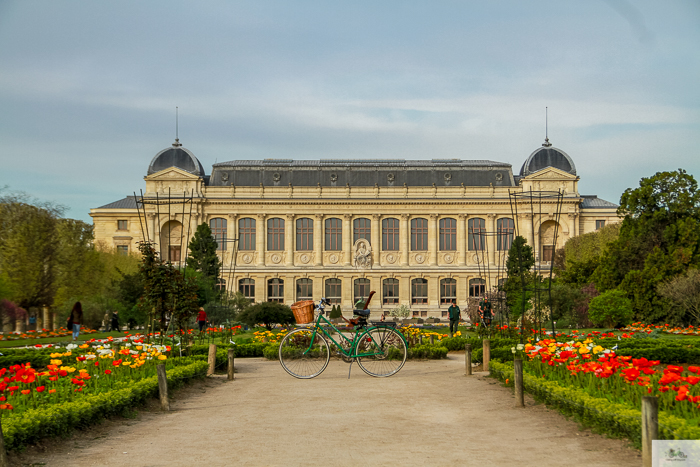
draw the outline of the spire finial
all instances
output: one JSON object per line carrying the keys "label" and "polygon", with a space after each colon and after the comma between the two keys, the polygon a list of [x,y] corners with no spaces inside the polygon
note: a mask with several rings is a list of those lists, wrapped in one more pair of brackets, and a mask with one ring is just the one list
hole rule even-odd
{"label": "spire finial", "polygon": [[548,135],[548,107],[545,107],[546,114],[545,117],[545,142],[541,145],[544,147],[550,147],[553,145],[549,142]]}
{"label": "spire finial", "polygon": [[176,133],[175,144],[174,142],[172,146],[175,147],[180,147],[183,145],[179,142],[179,138],[178,117],[178,108],[176,105]]}

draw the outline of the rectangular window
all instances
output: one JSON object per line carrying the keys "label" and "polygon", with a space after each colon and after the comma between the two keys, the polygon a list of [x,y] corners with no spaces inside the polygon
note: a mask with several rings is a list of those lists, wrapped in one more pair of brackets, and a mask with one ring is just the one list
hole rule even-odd
{"label": "rectangular window", "polygon": [[428,283],[426,279],[413,279],[412,282],[412,304],[427,304],[428,300]]}
{"label": "rectangular window", "polygon": [[214,218],[210,220],[210,227],[212,235],[215,239],[217,243],[217,250],[226,250],[227,224],[227,220],[222,218]]}
{"label": "rectangular window", "polygon": [[545,245],[544,247],[543,245],[542,257],[542,261],[546,262],[550,262],[553,260],[554,252],[554,246],[552,245]]}
{"label": "rectangular window", "polygon": [[239,250],[256,250],[256,220],[252,218],[244,218],[239,220]]}
{"label": "rectangular window", "polygon": [[598,230],[604,227],[605,225],[605,220],[596,220],[596,230]]}
{"label": "rectangular window", "polygon": [[456,220],[452,218],[446,218],[439,221],[439,247],[440,251],[456,251]]}
{"label": "rectangular window", "polygon": [[118,225],[117,229],[121,231],[124,231],[128,230],[128,221],[126,220],[119,220],[117,221]]}
{"label": "rectangular window", "polygon": [[275,302],[284,303],[284,281],[280,279],[270,279],[268,282],[268,302]]}
{"label": "rectangular window", "polygon": [[399,251],[399,220],[395,218],[387,218],[382,221],[382,251]]}
{"label": "rectangular window", "polygon": [[296,283],[296,301],[308,300],[312,300],[313,292],[313,283],[312,279],[305,278],[301,279],[298,279]]}
{"label": "rectangular window", "polygon": [[129,249],[128,245],[117,245],[116,248],[116,250],[119,255],[128,256],[129,250]]}
{"label": "rectangular window", "polygon": [[239,290],[244,296],[246,298],[250,300],[255,300],[255,280],[247,278],[245,279],[239,279]]}
{"label": "rectangular window", "polygon": [[325,251],[338,251],[342,250],[342,221],[338,218],[330,218],[325,220]]}
{"label": "rectangular window", "polygon": [[327,279],[325,283],[325,298],[332,304],[340,304],[341,302],[342,292],[341,294],[342,283],[340,279],[332,278],[334,279]]}
{"label": "rectangular window", "polygon": [[168,260],[172,263],[179,262],[181,261],[181,247],[179,246],[170,246],[169,249],[169,256]]}
{"label": "rectangular window", "polygon": [[370,289],[370,283],[369,279],[362,278],[354,280],[354,291],[353,306],[359,300],[366,300],[369,295]]}
{"label": "rectangular window", "polygon": [[384,279],[383,282],[383,304],[387,304],[392,305],[399,303],[399,279]]}
{"label": "rectangular window", "polygon": [[267,250],[272,251],[280,251],[285,249],[285,221],[280,218],[273,218],[267,220]]}
{"label": "rectangular window", "polygon": [[474,218],[468,220],[468,250],[475,251],[480,251],[485,249],[485,220],[481,218]]}
{"label": "rectangular window", "polygon": [[426,251],[428,248],[428,223],[427,219],[421,218],[411,219],[411,251]]}
{"label": "rectangular window", "polygon": [[313,250],[313,220],[309,218],[296,219],[296,251],[308,251]]}
{"label": "rectangular window", "polygon": [[485,279],[471,279],[469,282],[469,297],[477,297],[482,296],[485,292]]}
{"label": "rectangular window", "polygon": [[514,223],[512,219],[508,218],[497,219],[497,250],[501,251],[505,251],[509,250],[511,246],[513,241],[514,229]]}
{"label": "rectangular window", "polygon": [[353,221],[353,244],[359,239],[366,239],[371,245],[371,223],[370,219],[364,218],[358,218]]}
{"label": "rectangular window", "polygon": [[447,304],[451,304],[456,298],[456,279],[442,279],[440,282],[440,303],[444,305]]}

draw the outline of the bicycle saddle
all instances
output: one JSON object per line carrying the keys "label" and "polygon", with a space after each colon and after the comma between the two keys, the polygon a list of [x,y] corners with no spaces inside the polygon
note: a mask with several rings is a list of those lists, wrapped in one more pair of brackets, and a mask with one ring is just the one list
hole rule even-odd
{"label": "bicycle saddle", "polygon": [[358,316],[365,317],[369,316],[370,314],[370,310],[368,309],[363,310],[355,309],[353,310],[353,314]]}

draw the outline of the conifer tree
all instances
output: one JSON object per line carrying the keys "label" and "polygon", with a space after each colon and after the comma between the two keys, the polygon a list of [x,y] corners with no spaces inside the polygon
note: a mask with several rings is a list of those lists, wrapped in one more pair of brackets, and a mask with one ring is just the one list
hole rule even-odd
{"label": "conifer tree", "polygon": [[189,254],[186,263],[188,267],[201,272],[205,276],[210,279],[216,279],[219,274],[221,263],[216,253],[218,245],[212,234],[210,227],[206,223],[202,223],[198,227],[189,245]]}

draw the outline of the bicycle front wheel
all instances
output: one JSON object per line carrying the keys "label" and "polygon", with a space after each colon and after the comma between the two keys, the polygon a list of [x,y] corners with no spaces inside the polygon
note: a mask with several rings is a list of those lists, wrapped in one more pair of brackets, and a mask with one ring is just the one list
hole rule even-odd
{"label": "bicycle front wheel", "polygon": [[309,379],[317,376],[324,371],[329,362],[330,356],[329,346],[325,338],[318,332],[306,329],[297,329],[287,334],[282,340],[279,347],[279,359],[284,370],[292,376],[302,379]]}
{"label": "bicycle front wheel", "polygon": [[407,357],[407,350],[405,342],[400,333],[394,329],[389,327],[377,327],[368,330],[362,335],[356,347],[357,362],[361,369],[370,376],[379,377],[388,377],[398,372],[403,366]]}

